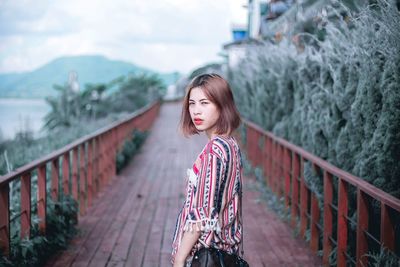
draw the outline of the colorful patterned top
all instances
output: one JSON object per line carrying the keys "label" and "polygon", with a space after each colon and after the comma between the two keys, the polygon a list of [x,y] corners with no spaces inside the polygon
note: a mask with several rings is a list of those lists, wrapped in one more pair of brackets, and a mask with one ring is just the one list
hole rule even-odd
{"label": "colorful patterned top", "polygon": [[193,248],[190,256],[193,256],[194,252],[204,246],[217,248],[232,253],[238,253],[242,235],[242,227],[239,209],[239,194],[242,184],[242,162],[240,149],[234,137],[226,137],[216,136],[208,142],[193,164],[192,168],[187,170],[186,193],[186,199],[177,220],[172,247],[172,262],[173,262],[185,231],[202,231],[199,239]]}

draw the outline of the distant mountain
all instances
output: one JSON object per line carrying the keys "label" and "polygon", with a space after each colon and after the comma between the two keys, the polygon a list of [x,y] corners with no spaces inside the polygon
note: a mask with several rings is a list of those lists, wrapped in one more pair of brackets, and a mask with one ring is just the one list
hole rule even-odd
{"label": "distant mountain", "polygon": [[165,73],[161,74],[151,70],[123,61],[110,60],[102,56],[96,55],[91,56],[75,56],[58,58],[39,68],[34,71],[19,73],[0,74],[0,97],[33,98],[42,98],[56,94],[56,90],[52,89],[54,84],[63,85],[67,82],[70,71],[75,71],[78,75],[78,81],[82,90],[86,83],[106,83],[120,76],[131,73],[138,74],[158,74],[167,86],[173,83],[177,79],[179,74],[175,73]]}

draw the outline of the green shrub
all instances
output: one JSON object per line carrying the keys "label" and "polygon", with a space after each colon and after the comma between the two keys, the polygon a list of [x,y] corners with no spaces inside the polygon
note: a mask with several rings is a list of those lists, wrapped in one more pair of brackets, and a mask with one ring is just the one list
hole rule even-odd
{"label": "green shrub", "polygon": [[[122,114],[110,114],[108,117],[95,120],[81,120],[72,122],[71,126],[60,126],[52,130],[48,131],[47,135],[36,139],[23,139],[19,138],[14,140],[4,142],[0,144],[0,175],[3,175],[14,169],[15,169],[46,155],[69,144],[78,139],[99,129],[108,125],[116,120],[124,118],[127,114],[120,113]],[[85,124],[85,128],[81,126]],[[8,164],[10,168],[7,167]]]}
{"label": "green shrub", "polygon": [[138,151],[141,145],[144,141],[146,138],[148,134],[148,132],[141,132],[137,130],[134,130],[131,136],[131,138],[125,141],[121,151],[117,152],[116,163],[117,173],[118,173],[125,167]]}
{"label": "green shrub", "polygon": [[[237,67],[228,70],[228,78],[232,87],[239,110],[244,117],[279,136],[299,146],[336,166],[365,180],[395,197],[400,198],[400,166],[397,162],[400,156],[400,13],[394,2],[379,0],[374,5],[361,9],[356,14],[336,1],[331,1],[325,8],[330,16],[322,18],[323,38],[307,33],[300,34],[304,43],[304,51],[287,39],[275,44],[269,42],[259,45],[246,47],[246,56]],[[316,195],[322,210],[323,181],[321,173],[315,173],[310,164],[306,162],[303,174],[307,185]],[[379,231],[380,215],[375,202],[371,201],[369,232]],[[349,217],[355,219],[356,200],[354,187],[349,186]],[[355,245],[355,235],[354,226],[349,226],[349,255],[354,257]],[[380,246],[370,245],[369,250],[379,264],[384,256],[376,252]],[[336,247],[330,257],[332,264],[336,262]],[[399,225],[400,216],[394,216],[393,225]],[[399,244],[398,229],[396,228],[396,249]]]}
{"label": "green shrub", "polygon": [[387,249],[381,248],[380,252],[374,253],[369,253],[363,256],[368,258],[368,265],[366,266],[376,267],[374,266],[385,267],[400,266],[400,259]]}
{"label": "green shrub", "polygon": [[43,266],[48,258],[58,250],[66,247],[69,239],[73,237],[77,232],[76,225],[77,211],[77,203],[71,196],[64,196],[60,202],[53,202],[49,197],[47,205],[47,219],[46,234],[42,235],[39,233],[37,216],[33,216],[32,221],[31,235],[30,238],[20,239],[20,227],[19,223],[11,223],[11,231],[10,235],[11,241],[11,245],[10,254],[8,258],[3,255],[0,259],[0,266]]}
{"label": "green shrub", "polygon": [[[228,75],[241,114],[265,129],[298,145],[338,167],[362,178],[396,197],[400,198],[400,165],[396,163],[400,156],[400,74],[400,61],[400,15],[394,3],[379,0],[376,5],[365,8],[355,15],[336,2],[326,7],[328,14],[335,13],[340,14],[332,21],[327,19],[323,24],[326,34],[323,41],[307,33],[305,34],[313,45],[306,45],[303,52],[298,52],[297,47],[286,38],[278,44],[267,43],[247,49],[247,55],[238,68],[230,69]],[[316,184],[311,186],[321,195],[322,189],[320,185]],[[343,10],[352,18],[348,20],[340,16]]]}

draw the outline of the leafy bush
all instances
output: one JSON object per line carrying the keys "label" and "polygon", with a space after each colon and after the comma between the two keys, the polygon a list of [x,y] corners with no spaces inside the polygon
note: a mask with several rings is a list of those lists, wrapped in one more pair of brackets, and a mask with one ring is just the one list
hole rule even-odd
{"label": "leafy bush", "polygon": [[[46,135],[37,139],[33,139],[31,131],[28,129],[24,132],[19,133],[15,139],[10,141],[5,141],[0,143],[0,175],[5,174],[14,169],[24,165],[68,144],[75,140],[126,116],[148,104],[160,98],[165,88],[160,79],[154,75],[133,75],[125,77],[121,77],[106,84],[87,84],[85,90],[81,92],[73,92],[68,85],[61,86],[57,84],[53,87],[59,91],[58,97],[49,97],[46,99],[53,109],[46,115],[44,128],[47,130]],[[107,92],[114,89],[112,93]]]}
{"label": "leafy bush", "polygon": [[49,256],[53,255],[56,251],[67,246],[68,240],[76,234],[77,203],[71,196],[64,196],[60,202],[53,202],[49,197],[47,205],[47,226],[45,235],[40,235],[38,227],[38,219],[34,215],[31,231],[31,238],[20,239],[20,227],[19,223],[12,223],[10,236],[11,240],[11,245],[10,254],[8,258],[3,255],[0,259],[0,266],[43,266]]}
{"label": "leafy bush", "polygon": [[46,100],[51,107],[51,111],[46,115],[44,129],[52,129],[62,127],[71,127],[76,121],[87,120],[94,120],[106,117],[113,113],[132,112],[158,99],[164,94],[165,88],[161,79],[155,75],[130,75],[120,77],[106,84],[87,84],[84,90],[76,92],[72,90],[72,86],[65,84],[64,86],[54,85],[54,89],[60,92],[56,97],[47,97]]}
{"label": "leafy bush", "polygon": [[[90,120],[84,119],[71,121],[71,126],[60,126],[52,130],[49,130],[46,136],[35,139],[24,139],[18,138],[10,141],[6,141],[0,144],[0,175],[4,175],[10,171],[24,165],[63,147],[68,144],[82,137],[110,124],[116,120],[124,118],[128,114],[122,113],[120,114],[110,114],[108,117],[95,120]],[[86,127],[82,127],[83,124]]]}
{"label": "leafy bush", "polygon": [[146,75],[132,75],[121,79],[117,85],[117,90],[107,98],[108,105],[106,108],[106,112],[132,112],[160,98],[163,93],[164,95],[165,87],[161,79],[154,75],[150,76]]}
{"label": "leafy bush", "polygon": [[[247,47],[247,55],[242,61],[238,68],[230,69],[228,75],[240,111],[243,116],[278,136],[282,137],[342,169],[351,173],[400,199],[400,166],[397,162],[400,156],[400,14],[394,2],[379,0],[376,3],[355,13],[333,0],[326,8],[328,16],[322,19],[320,24],[323,37],[307,33],[299,34],[301,43],[285,39],[278,43],[265,42],[261,45],[254,45]],[[317,195],[321,209],[323,191],[321,174],[315,173],[310,165],[306,162],[303,174],[308,187]],[[369,244],[369,256],[377,265],[396,262],[396,256],[389,257],[384,253],[379,253],[380,246]],[[371,201],[369,232],[379,232],[380,216],[375,202]],[[350,257],[355,257],[355,229],[351,223],[348,233],[348,249]],[[349,187],[349,217],[355,219],[356,200],[354,187]],[[333,265],[336,260],[336,249],[334,246],[330,259]],[[398,255],[398,228],[395,232],[396,251]],[[399,225],[400,216],[394,216],[393,225]]]}
{"label": "leafy bush", "polygon": [[[339,167],[364,179],[396,197],[400,198],[400,165],[396,163],[400,156],[400,74],[399,70],[400,62],[400,13],[393,3],[379,0],[376,5],[364,9],[356,14],[334,1],[327,8],[329,14],[338,14],[333,21],[327,18],[323,23],[326,35],[322,41],[312,35],[305,33],[312,45],[305,45],[304,51],[299,53],[296,46],[286,39],[275,45],[268,43],[247,49],[247,57],[239,64],[240,68],[232,69],[227,73],[240,110],[243,116],[282,137]],[[316,184],[311,187],[322,192],[320,185]],[[343,9],[349,17],[342,17]]]}
{"label": "leafy bush", "polygon": [[148,134],[147,132],[141,132],[137,130],[134,130],[132,134],[130,139],[126,140],[123,146],[121,151],[117,154],[116,161],[116,165],[117,173],[119,173],[129,162],[137,152],[142,144],[146,138]]}
{"label": "leafy bush", "polygon": [[381,250],[377,253],[369,253],[363,256],[368,258],[368,266],[374,267],[373,266],[385,267],[400,266],[400,259],[387,249],[381,248]]}

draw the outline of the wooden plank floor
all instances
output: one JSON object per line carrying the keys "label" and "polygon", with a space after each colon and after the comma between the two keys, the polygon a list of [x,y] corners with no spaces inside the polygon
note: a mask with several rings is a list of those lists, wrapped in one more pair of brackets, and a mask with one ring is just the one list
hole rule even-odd
{"label": "wooden plank floor", "polygon": [[[160,113],[139,153],[134,159],[99,195],[85,216],[79,218],[79,235],[71,241],[70,247],[56,255],[48,261],[47,266],[140,266],[148,267],[170,266],[171,241],[179,209],[183,203],[184,181],[186,170],[190,166],[208,139],[203,135],[185,139],[178,131],[180,103],[167,103],[162,105]],[[268,209],[265,203],[259,200],[260,192],[256,191],[257,185],[254,179],[245,177],[245,185],[243,205],[244,221],[244,240],[245,258],[252,267],[265,266],[321,266],[321,260],[313,254],[303,240],[294,238],[292,229],[280,220],[275,213]]]}

